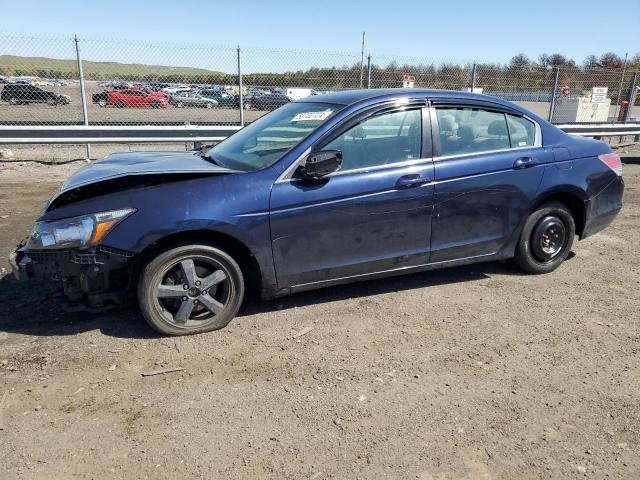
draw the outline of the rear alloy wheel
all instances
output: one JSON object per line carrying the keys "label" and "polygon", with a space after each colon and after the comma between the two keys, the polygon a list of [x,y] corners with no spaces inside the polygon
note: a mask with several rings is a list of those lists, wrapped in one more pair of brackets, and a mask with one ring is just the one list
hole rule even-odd
{"label": "rear alloy wheel", "polygon": [[209,102],[208,101],[205,105],[206,108],[209,109],[213,108],[213,103]]}
{"label": "rear alloy wheel", "polygon": [[153,109],[158,109],[160,107],[160,103],[156,101],[152,101],[154,102],[150,102],[152,103],[150,104]]}
{"label": "rear alloy wheel", "polygon": [[204,245],[176,247],[161,254],[155,258],[144,268],[138,284],[138,299],[143,316],[152,327],[163,334],[174,335],[185,335],[204,332],[223,328],[234,318],[242,302],[244,294],[244,282],[242,273],[236,261],[223,251],[213,247]]}
{"label": "rear alloy wheel", "polygon": [[183,102],[177,102],[175,106],[177,107],[175,108],[182,108],[184,106]]}
{"label": "rear alloy wheel", "polygon": [[10,97],[9,100],[9,104],[12,105],[17,105],[18,103],[17,99],[14,97]]}
{"label": "rear alloy wheel", "polygon": [[117,102],[116,100],[115,106],[118,108],[124,108],[125,106],[125,102],[122,100],[118,100]]}
{"label": "rear alloy wheel", "polygon": [[528,217],[522,232],[515,253],[516,263],[526,272],[538,274],[551,272],[557,268],[567,257],[571,249],[575,232],[575,222],[570,210],[561,202],[548,202],[541,206]]}
{"label": "rear alloy wheel", "polygon": [[106,108],[107,102],[106,100],[105,100],[99,100],[98,103],[99,106],[104,108],[105,106]]}

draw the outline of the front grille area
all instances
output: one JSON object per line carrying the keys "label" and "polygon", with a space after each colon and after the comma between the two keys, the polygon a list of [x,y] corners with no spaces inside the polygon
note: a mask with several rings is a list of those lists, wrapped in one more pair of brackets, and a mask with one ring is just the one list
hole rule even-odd
{"label": "front grille area", "polygon": [[27,255],[34,263],[42,264],[47,263],[58,263],[71,262],[76,254],[71,250],[61,250],[57,251],[29,251]]}
{"label": "front grille area", "polygon": [[134,253],[129,251],[124,250],[106,246],[103,245],[98,248],[101,252],[119,256],[126,258],[130,258],[134,256]]}

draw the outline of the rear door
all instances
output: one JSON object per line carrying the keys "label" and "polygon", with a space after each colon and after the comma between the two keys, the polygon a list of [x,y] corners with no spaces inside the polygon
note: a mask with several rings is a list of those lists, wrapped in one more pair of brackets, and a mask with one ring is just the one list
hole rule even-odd
{"label": "rear door", "polygon": [[431,262],[436,263],[497,254],[517,232],[519,224],[528,212],[542,177],[543,169],[541,165],[549,154],[541,147],[542,141],[539,127],[531,120],[513,111],[505,110],[494,104],[486,103],[461,104],[435,100],[430,110],[434,133],[435,207],[432,229]]}
{"label": "rear door", "polygon": [[343,152],[342,169],[318,181],[304,181],[294,175],[274,183],[271,199],[271,223],[273,252],[279,287],[315,284],[347,277],[357,277],[371,273],[420,265],[428,262],[433,190],[433,166],[431,156],[429,117],[424,100],[420,105],[375,112],[349,122],[341,129],[315,146],[313,150],[334,149]]}

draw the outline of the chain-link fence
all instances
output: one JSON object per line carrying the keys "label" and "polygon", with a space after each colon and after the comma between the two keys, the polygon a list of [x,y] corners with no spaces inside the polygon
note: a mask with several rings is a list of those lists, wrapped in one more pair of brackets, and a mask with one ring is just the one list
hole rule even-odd
{"label": "chain-link fence", "polygon": [[94,125],[234,125],[247,123],[287,102],[331,91],[360,88],[401,88],[405,80],[423,88],[478,91],[517,103],[539,115],[557,122],[607,122],[640,119],[640,107],[635,91],[640,79],[633,69],[582,69],[573,65],[547,69],[539,65],[508,66],[470,62],[436,61],[419,58],[370,54],[364,58],[359,54],[249,48],[215,45],[193,45],[9,34],[0,34],[0,117],[1,125],[89,124]]}

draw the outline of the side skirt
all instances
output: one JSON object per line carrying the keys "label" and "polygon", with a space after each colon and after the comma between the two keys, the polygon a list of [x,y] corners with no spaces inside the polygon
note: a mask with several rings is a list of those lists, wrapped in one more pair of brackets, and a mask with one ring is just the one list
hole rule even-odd
{"label": "side skirt", "polygon": [[375,279],[395,276],[445,268],[507,259],[513,256],[500,252],[495,253],[435,263],[429,263],[421,265],[377,272],[353,276],[344,277],[305,284],[295,285],[277,292],[275,296],[280,297],[288,294],[312,290],[336,285],[366,281]]}

